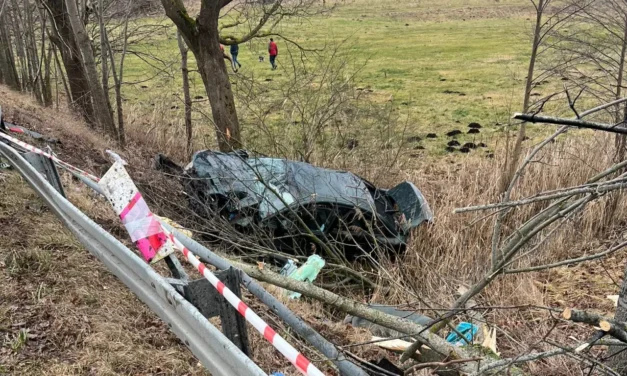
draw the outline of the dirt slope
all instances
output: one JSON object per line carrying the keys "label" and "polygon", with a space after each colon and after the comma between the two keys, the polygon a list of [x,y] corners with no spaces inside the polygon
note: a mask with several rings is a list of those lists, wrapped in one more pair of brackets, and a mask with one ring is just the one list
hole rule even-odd
{"label": "dirt slope", "polygon": [[[0,295],[0,374],[23,375],[208,375],[193,356],[154,314],[145,306],[95,258],[91,256],[15,172],[1,172],[0,177]],[[83,198],[83,206],[96,205],[88,198]],[[77,188],[69,186],[70,193]]]}

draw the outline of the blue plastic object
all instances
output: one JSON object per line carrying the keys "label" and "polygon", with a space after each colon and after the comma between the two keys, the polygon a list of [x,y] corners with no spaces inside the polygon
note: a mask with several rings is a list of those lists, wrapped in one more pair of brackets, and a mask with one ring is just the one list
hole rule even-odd
{"label": "blue plastic object", "polygon": [[279,372],[274,372],[269,376],[285,376],[283,373]]}
{"label": "blue plastic object", "polygon": [[457,332],[461,333],[466,340],[460,337],[456,332],[452,332],[447,336],[446,341],[457,346],[462,346],[467,345],[473,342],[473,339],[477,333],[479,328],[475,325],[470,323],[465,322],[461,322],[456,328]]}
{"label": "blue plastic object", "polygon": [[298,269],[298,268],[293,260],[289,259],[287,262],[280,271],[280,274],[284,276],[288,276]]}

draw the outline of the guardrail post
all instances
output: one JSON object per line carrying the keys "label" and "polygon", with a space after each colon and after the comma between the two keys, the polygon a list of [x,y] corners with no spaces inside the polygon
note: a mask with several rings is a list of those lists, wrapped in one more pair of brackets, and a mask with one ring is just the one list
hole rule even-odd
{"label": "guardrail post", "polygon": [[[235,310],[217,290],[205,279],[200,279],[188,283],[184,288],[185,294],[185,298],[200,311],[202,315],[208,318],[220,316],[223,334],[246,355],[251,356],[249,345],[246,323],[245,319],[235,311]],[[241,279],[240,275],[235,269],[231,268],[227,270],[214,273],[225,285],[229,289],[237,296],[241,299],[241,288],[240,290]]]}
{"label": "guardrail post", "polygon": [[63,188],[58,172],[54,163],[52,160],[42,155],[32,152],[28,152],[23,154],[23,156],[39,173],[43,175],[51,186],[64,197],[66,197]]}

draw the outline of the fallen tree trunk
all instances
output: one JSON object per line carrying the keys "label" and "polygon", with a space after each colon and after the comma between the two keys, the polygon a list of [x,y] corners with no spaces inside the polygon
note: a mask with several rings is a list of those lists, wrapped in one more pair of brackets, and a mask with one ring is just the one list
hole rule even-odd
{"label": "fallen tree trunk", "polygon": [[[457,365],[462,373],[476,373],[480,368],[500,360],[496,355],[486,355],[486,349],[477,348],[470,346],[458,347],[454,346],[441,337],[431,332],[425,327],[408,320],[384,313],[370,308],[363,304],[351,299],[345,298],[327,290],[322,289],[311,284],[290,279],[276,273],[240,262],[232,261],[235,266],[241,269],[247,274],[254,278],[289,290],[298,292],[307,297],[315,299],[339,309],[344,312],[366,319],[375,323],[395,330],[413,337],[435,352],[443,359],[451,360],[479,358],[481,359]],[[513,367],[510,371],[510,375],[521,375],[525,374],[519,369]]]}
{"label": "fallen tree trunk", "polygon": [[[476,373],[480,368],[500,360],[495,354],[488,354],[490,350],[471,346],[457,347],[431,332],[425,327],[408,320],[369,308],[364,304],[341,296],[308,283],[297,281],[265,269],[221,257],[166,223],[162,223],[168,230],[173,232],[178,239],[204,262],[214,265],[221,269],[227,269],[232,265],[240,269],[243,273],[243,281],[250,288],[256,285],[250,277],[293,291],[298,292],[307,297],[319,300],[342,311],[365,319],[413,337],[432,350],[424,352],[430,356],[429,362],[436,361],[430,358],[435,355],[442,361],[477,358],[481,360],[461,364],[454,369],[466,374]],[[345,358],[334,349],[326,348],[326,341],[291,314],[286,316],[291,325],[299,334],[304,335],[310,340],[316,337],[316,342],[322,341],[325,345],[318,349],[329,357],[328,352],[332,351],[346,362]],[[267,292],[257,296],[276,311],[277,306],[283,305]],[[513,367],[508,370],[512,376],[521,376],[526,374],[519,369]],[[452,369],[437,373],[451,374]]]}
{"label": "fallen tree trunk", "polygon": [[627,323],[622,322],[593,313],[567,308],[562,313],[562,317],[567,320],[578,323],[583,323],[597,327],[598,327],[604,332],[625,343],[627,343]]}

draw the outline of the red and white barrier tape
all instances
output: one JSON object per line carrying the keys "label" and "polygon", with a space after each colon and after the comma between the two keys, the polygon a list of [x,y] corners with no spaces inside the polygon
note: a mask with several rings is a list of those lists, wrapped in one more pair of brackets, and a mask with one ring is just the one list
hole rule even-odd
{"label": "red and white barrier tape", "polygon": [[210,271],[206,267],[198,258],[170,233],[164,227],[163,231],[167,233],[177,249],[182,252],[185,257],[218,291],[238,312],[280,352],[301,372],[305,375],[312,376],[323,376],[324,374],[297,350],[278,334],[264,321],[231,291]]}
{"label": "red and white barrier tape", "polygon": [[[191,264],[200,272],[235,309],[303,374],[309,376],[324,376],[322,372],[298,351],[279,335],[230,290],[191,252],[165,228],[158,222],[153,221],[154,217],[123,165],[123,161],[119,160],[115,162],[99,182],[100,186],[116,212],[123,221],[133,240],[138,239],[147,240],[154,237],[157,241],[153,247],[151,242],[145,241],[146,245],[150,245],[151,249],[144,256],[157,258],[161,255],[168,254],[176,250],[180,251]],[[142,244],[137,240],[137,245],[144,255],[146,250],[141,248]],[[153,256],[156,252],[157,256]]]}
{"label": "red and white barrier tape", "polygon": [[[246,320],[258,331],[303,374],[309,376],[325,376],[321,371],[283,338],[279,335],[261,318],[230,290],[190,251],[158,222],[152,213],[121,163],[117,161],[105,175],[102,180],[59,159],[53,155],[24,142],[0,132],[0,136],[30,151],[47,157],[72,171],[98,182],[127,229],[131,238],[136,244],[146,260],[154,262],[172,253],[171,244],[185,256],[186,260],[191,263]],[[124,189],[131,187],[135,189]]]}
{"label": "red and white barrier tape", "polygon": [[86,177],[97,182],[101,179],[91,174],[71,165],[68,163],[61,160],[55,156],[20,140],[16,138],[10,136],[4,133],[0,132],[0,137],[8,140],[20,146],[25,149],[38,154],[42,155],[51,159],[56,163],[78,174]]}
{"label": "red and white barrier tape", "polygon": [[8,130],[15,133],[25,133],[23,128],[17,127],[8,126],[7,129]]}

